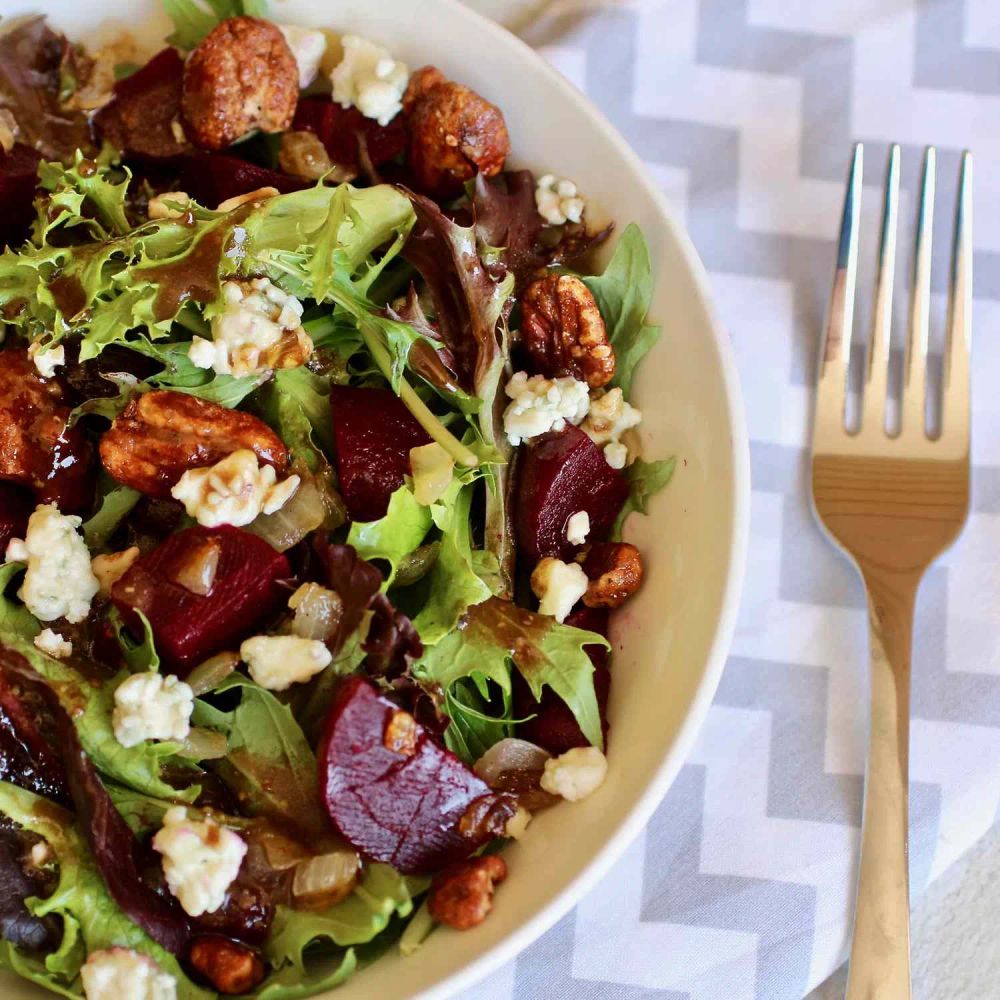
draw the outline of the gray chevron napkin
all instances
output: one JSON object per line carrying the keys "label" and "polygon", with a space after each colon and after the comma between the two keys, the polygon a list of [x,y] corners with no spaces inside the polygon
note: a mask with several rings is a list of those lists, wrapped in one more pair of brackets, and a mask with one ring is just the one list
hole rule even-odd
{"label": "gray chevron napkin", "polygon": [[[911,880],[916,896],[1000,819],[1000,397],[995,388],[1000,365],[1000,194],[1000,7],[995,0],[594,0],[553,3],[522,33],[614,122],[649,165],[687,226],[709,270],[715,299],[738,352],[752,440],[752,536],[742,618],[718,695],[690,759],[646,830],[598,888],[519,959],[467,994],[480,1000],[632,1000],[666,998],[799,1000],[845,959],[858,846],[864,748],[866,620],[861,584],[815,529],[808,509],[805,442],[817,330],[822,323],[849,147],[858,138],[868,146],[868,207],[874,214],[887,142],[903,143],[904,187],[912,193],[923,144],[939,146],[939,226],[948,224],[959,150],[970,146],[977,155],[975,263],[975,470],[973,512],[961,543],[930,572],[920,596],[913,685]],[[944,310],[944,253],[935,263],[938,319]]]}

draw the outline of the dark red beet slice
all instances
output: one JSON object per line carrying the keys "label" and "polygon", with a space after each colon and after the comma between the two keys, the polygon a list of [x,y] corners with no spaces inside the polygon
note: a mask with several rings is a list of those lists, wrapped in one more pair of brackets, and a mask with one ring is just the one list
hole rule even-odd
{"label": "dark red beet slice", "polygon": [[[559,755],[570,749],[589,745],[569,707],[551,688],[545,688],[540,701],[535,699],[524,680],[515,672],[514,702],[516,717],[521,718],[535,716],[519,726],[517,736],[544,748],[554,755]],[[593,645],[585,648],[594,665],[594,684],[606,742],[609,728],[606,714],[611,682],[611,673],[608,666],[609,654],[604,647]],[[566,624],[608,637],[608,609],[593,609],[581,607],[567,617]]]}
{"label": "dark red beet slice", "polygon": [[24,538],[28,519],[35,506],[29,491],[10,483],[0,481],[0,552],[4,552],[11,537]]}
{"label": "dark red beet slice", "polygon": [[282,173],[268,169],[233,156],[221,154],[200,153],[185,157],[177,186],[205,207],[214,208],[223,201],[268,186],[276,188],[279,192],[284,193],[303,189],[309,183]]}
{"label": "dark red beet slice", "polygon": [[[237,645],[253,629],[277,611],[287,595],[277,581],[290,575],[289,561],[259,537],[228,525],[212,529],[192,527],[169,537],[153,551],[139,559],[114,586],[111,597],[130,628],[142,634],[136,611],[142,611],[150,622],[160,655],[179,676],[185,676],[199,662],[229,646]],[[197,550],[214,541],[220,548],[217,572],[210,594],[201,597],[173,581],[178,567]]]}
{"label": "dark red beet slice", "polygon": [[318,747],[321,798],[335,827],[365,858],[389,863],[403,873],[428,873],[466,857],[503,827],[515,807],[509,798],[495,793],[459,759],[439,746],[417,723],[415,741],[408,745],[409,754],[386,748],[386,730],[398,708],[367,681],[355,676],[341,682]]}
{"label": "dark red beet slice", "polygon": [[589,540],[601,540],[606,536],[629,494],[629,486],[622,473],[608,465],[601,452],[586,434],[575,427],[569,426],[561,432],[544,435],[528,443],[521,460],[514,514],[518,545],[523,554],[534,560],[547,556],[568,557],[576,548],[566,541],[566,523],[572,514],[585,509],[590,518]]}
{"label": "dark red beet slice", "polygon": [[155,160],[171,159],[191,149],[190,145],[178,127],[180,121],[182,85],[184,62],[176,49],[168,47],[153,56],[142,68],[114,84],[114,98],[94,116],[97,130],[105,138],[128,155]]}
{"label": "dark red beet slice", "polygon": [[375,520],[385,515],[391,494],[403,484],[404,476],[410,472],[409,453],[411,448],[429,443],[430,438],[394,393],[381,389],[332,386],[330,396],[336,460],[342,494],[352,519],[358,521]]}
{"label": "dark red beet slice", "polygon": [[0,243],[18,247],[27,237],[30,224],[34,217],[33,201],[37,180],[37,167],[42,157],[35,149],[17,142],[8,154],[0,153],[0,217],[3,221],[0,227]]}
{"label": "dark red beet slice", "polygon": [[383,127],[372,119],[364,117],[357,108],[345,109],[328,98],[307,98],[299,100],[292,126],[293,130],[310,131],[317,135],[324,145],[333,163],[338,166],[359,167],[359,140],[363,142],[372,165],[379,166],[402,153],[407,144],[407,133],[404,117],[400,114]]}

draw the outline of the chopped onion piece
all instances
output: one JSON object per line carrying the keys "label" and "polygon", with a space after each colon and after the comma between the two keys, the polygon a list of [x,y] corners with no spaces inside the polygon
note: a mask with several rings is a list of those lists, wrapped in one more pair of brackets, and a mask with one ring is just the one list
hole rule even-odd
{"label": "chopped onion piece", "polygon": [[311,532],[323,525],[329,514],[327,502],[312,480],[303,479],[295,493],[280,509],[271,514],[258,516],[246,529],[262,538],[280,553],[286,551],[304,538]]}
{"label": "chopped onion piece", "polygon": [[221,545],[217,538],[206,538],[185,552],[183,559],[169,568],[169,577],[177,584],[192,593],[201,596],[210,594],[216,577],[221,551]]}
{"label": "chopped onion piece", "polygon": [[514,738],[507,738],[500,741],[484,753],[474,765],[474,772],[489,785],[494,788],[502,776],[514,772],[540,773],[551,755],[543,749],[527,741]]}
{"label": "chopped onion piece", "polygon": [[339,594],[334,591],[314,583],[305,583],[296,590],[289,600],[288,605],[295,613],[290,629],[294,635],[302,638],[326,641],[336,632],[343,615],[343,602]]}
{"label": "chopped onion piece", "polygon": [[178,755],[195,760],[210,760],[225,757],[228,751],[228,741],[224,734],[216,730],[199,727],[190,728],[187,738],[179,744]]}
{"label": "chopped onion piece", "polygon": [[234,671],[240,662],[239,654],[233,651],[225,651],[215,655],[204,661],[192,670],[185,681],[197,697],[213,690]]}
{"label": "chopped onion piece", "polygon": [[273,829],[266,829],[255,836],[256,842],[262,849],[268,865],[275,871],[286,871],[310,859],[313,855],[299,842]]}
{"label": "chopped onion piece", "polygon": [[455,460],[440,444],[433,442],[427,445],[411,448],[410,453],[410,461],[414,484],[414,495],[418,503],[429,506],[441,498],[451,484],[454,472]]}
{"label": "chopped onion piece", "polygon": [[297,905],[303,908],[325,908],[347,897],[357,884],[360,868],[360,857],[350,848],[344,847],[329,853],[313,857],[296,865],[292,883],[292,893]]}

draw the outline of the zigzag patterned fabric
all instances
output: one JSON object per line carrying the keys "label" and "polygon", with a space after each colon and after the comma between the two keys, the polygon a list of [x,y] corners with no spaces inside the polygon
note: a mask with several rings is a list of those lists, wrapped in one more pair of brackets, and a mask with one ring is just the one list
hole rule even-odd
{"label": "zigzag patterned fabric", "polygon": [[[598,105],[642,156],[675,204],[709,270],[715,299],[738,352],[752,440],[752,535],[742,617],[721,687],[690,759],[647,829],[598,888],[519,959],[467,994],[477,1000],[682,1000],[799,1000],[845,960],[858,847],[865,732],[866,616],[861,582],[816,530],[808,508],[806,436],[817,335],[825,310],[847,158],[855,139],[868,145],[866,234],[874,236],[886,143],[903,143],[904,189],[913,193],[923,145],[939,148],[939,212],[953,203],[959,151],[968,146],[977,154],[975,281],[975,467],[973,511],[962,541],[930,573],[920,594],[914,668],[911,779],[911,878],[915,897],[1000,819],[1000,391],[1000,173],[1000,4],[991,0],[582,0],[554,3],[523,35]],[[947,241],[939,240],[934,308],[943,315]]]}

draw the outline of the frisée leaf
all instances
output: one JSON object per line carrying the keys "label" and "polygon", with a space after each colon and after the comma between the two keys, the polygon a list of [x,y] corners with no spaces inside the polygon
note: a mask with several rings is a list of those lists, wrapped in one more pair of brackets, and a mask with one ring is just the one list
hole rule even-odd
{"label": "fris\u00e9e leaf", "polygon": [[517,669],[536,698],[540,698],[544,687],[549,686],[571,709],[584,735],[593,746],[603,747],[602,724],[593,681],[593,665],[584,648],[594,644],[610,648],[607,640],[597,634],[556,622],[554,618],[533,613],[494,597],[470,608],[460,624],[434,645],[426,649],[423,657],[411,667],[413,676],[424,685],[439,685],[447,692],[461,678],[471,677],[485,696],[487,692],[486,681],[492,681],[507,695],[511,690],[510,664]]}

